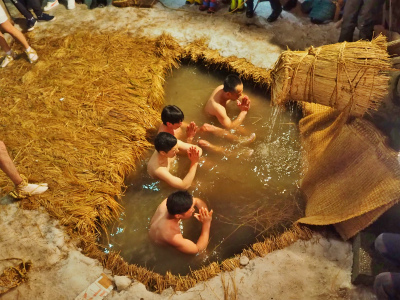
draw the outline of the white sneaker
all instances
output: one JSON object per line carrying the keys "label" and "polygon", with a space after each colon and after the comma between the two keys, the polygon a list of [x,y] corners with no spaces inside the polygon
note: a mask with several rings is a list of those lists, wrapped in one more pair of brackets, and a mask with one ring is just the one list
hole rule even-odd
{"label": "white sneaker", "polygon": [[16,199],[20,199],[25,198],[29,196],[41,194],[47,191],[48,187],[47,183],[31,184],[28,183],[25,177],[21,175],[23,179],[23,180],[19,185],[15,186],[14,190],[9,195]]}
{"label": "white sneaker", "polygon": [[59,5],[59,1],[57,0],[53,1],[48,1],[46,5],[43,9],[44,11],[48,11],[55,7]]}
{"label": "white sneaker", "polygon": [[75,0],[68,0],[67,8],[70,10],[75,9]]}
{"label": "white sneaker", "polygon": [[15,60],[17,56],[15,52],[13,51],[11,51],[11,54],[5,56],[0,66],[2,68],[6,67],[10,62],[14,61],[14,58]]}
{"label": "white sneaker", "polygon": [[28,49],[30,50],[25,50],[25,52],[27,56],[30,63],[34,63],[35,62],[38,60],[38,56],[36,52],[33,48]]}

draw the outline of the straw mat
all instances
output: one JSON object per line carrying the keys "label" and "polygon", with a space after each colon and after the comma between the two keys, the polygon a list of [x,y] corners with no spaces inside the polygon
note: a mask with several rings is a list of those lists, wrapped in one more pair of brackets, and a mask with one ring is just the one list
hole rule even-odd
{"label": "straw mat", "polygon": [[306,169],[301,187],[307,199],[306,216],[297,222],[308,224],[317,225],[337,224],[336,228],[344,239],[348,239],[371,223],[387,209],[400,199],[400,168],[396,152],[387,146],[385,137],[368,120],[349,118],[348,113],[339,111],[329,108],[324,108],[320,105],[303,103],[305,116],[299,123],[304,152]]}

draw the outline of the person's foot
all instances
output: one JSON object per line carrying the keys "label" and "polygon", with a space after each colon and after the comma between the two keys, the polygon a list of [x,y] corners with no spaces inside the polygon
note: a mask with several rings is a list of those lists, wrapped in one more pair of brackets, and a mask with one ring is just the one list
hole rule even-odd
{"label": "person's foot", "polygon": [[41,194],[47,191],[48,187],[47,183],[31,184],[30,185],[24,177],[23,176],[23,180],[19,185],[15,186],[14,190],[9,195],[16,199],[20,199],[35,195]]}
{"label": "person's foot", "polygon": [[43,13],[39,16],[37,16],[37,20],[40,21],[54,21],[56,19],[55,16],[52,16],[45,13]]}
{"label": "person's foot", "polygon": [[38,21],[34,18],[30,18],[32,19],[28,19],[27,22],[27,31],[32,31],[34,28],[37,22]]}
{"label": "person's foot", "polygon": [[58,0],[54,0],[56,1],[48,1],[46,5],[43,9],[44,11],[48,11],[59,5],[59,4]]}
{"label": "person's foot", "polygon": [[5,56],[3,60],[0,65],[1,68],[4,68],[5,67],[10,63],[15,60],[17,56],[15,52],[11,50],[11,53]]}
{"label": "person's foot", "polygon": [[252,18],[254,15],[254,11],[252,10],[247,10],[246,13],[246,17],[248,18]]}
{"label": "person's foot", "polygon": [[268,22],[273,22],[277,20],[280,15],[282,11],[282,8],[280,8],[278,9],[273,11],[269,17],[267,19]]}
{"label": "person's foot", "polygon": [[251,133],[249,136],[243,137],[239,139],[239,143],[242,144],[247,145],[251,143],[256,139],[256,135],[255,133]]}
{"label": "person's foot", "polygon": [[215,6],[213,7],[209,7],[207,11],[207,13],[215,13],[216,11],[216,7]]}
{"label": "person's foot", "polygon": [[289,11],[295,7],[296,7],[297,3],[297,0],[288,0],[283,6],[282,8],[284,9],[282,10]]}
{"label": "person's foot", "polygon": [[25,52],[27,56],[30,63],[33,63],[37,61],[38,60],[38,56],[36,52],[33,48],[30,47],[29,49],[25,50]]}

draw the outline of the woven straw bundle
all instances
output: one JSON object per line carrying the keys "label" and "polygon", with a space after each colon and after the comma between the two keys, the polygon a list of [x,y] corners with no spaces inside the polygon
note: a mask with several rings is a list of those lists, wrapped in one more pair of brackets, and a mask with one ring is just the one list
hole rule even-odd
{"label": "woven straw bundle", "polygon": [[304,152],[305,170],[301,188],[307,199],[306,216],[298,221],[305,224],[318,225],[334,224],[343,239],[348,239],[369,225],[400,199],[400,166],[397,159],[397,153],[387,145],[385,136],[371,123],[364,119],[357,118],[350,121],[347,113],[317,104],[303,103],[303,112],[305,116],[299,124]]}
{"label": "woven straw bundle", "polygon": [[316,48],[311,47],[306,51],[286,51],[281,54],[271,73],[271,97],[274,104],[283,105],[290,100],[312,102],[335,108],[342,111],[346,108],[350,109],[350,114],[357,117],[363,116],[368,110],[377,108],[381,100],[387,93],[388,78],[387,71],[390,67],[390,63],[386,48],[386,40],[383,36],[379,36],[371,42],[367,41],[361,41],[350,43],[346,42],[323,46]]}

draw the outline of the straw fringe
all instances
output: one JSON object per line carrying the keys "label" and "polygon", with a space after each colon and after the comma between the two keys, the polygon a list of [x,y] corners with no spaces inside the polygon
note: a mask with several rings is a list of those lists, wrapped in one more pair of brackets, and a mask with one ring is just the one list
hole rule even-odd
{"label": "straw fringe", "polygon": [[[244,79],[253,81],[260,86],[267,87],[270,82],[270,72],[252,65],[244,59],[221,57],[217,50],[209,50],[204,40],[197,41],[182,49],[170,36],[164,34],[156,39],[133,38],[123,33],[97,34],[92,31],[83,31],[65,38],[39,41],[34,46],[40,53],[40,61],[32,66],[21,60],[16,61],[13,68],[6,68],[0,82],[0,91],[8,90],[2,97],[0,120],[4,128],[2,137],[20,172],[26,174],[30,181],[48,182],[50,189],[46,194],[22,200],[21,207],[32,210],[44,205],[51,216],[57,218],[71,236],[78,238],[85,254],[98,260],[115,275],[127,275],[141,282],[153,291],[160,292],[169,287],[179,291],[188,290],[199,281],[207,280],[223,271],[231,271],[240,266],[239,255],[219,263],[213,263],[185,276],[176,276],[169,273],[161,275],[139,266],[127,264],[117,252],[105,254],[97,243],[97,238],[123,210],[118,201],[124,193],[124,177],[135,169],[135,165],[151,145],[146,138],[149,130],[154,130],[160,122],[159,111],[164,102],[164,77],[174,68],[178,68],[180,59],[190,59],[195,62],[237,73]],[[295,225],[281,235],[253,245],[241,254],[254,258],[289,245],[298,239],[310,239],[313,233],[307,227]],[[0,182],[3,192],[9,192],[13,188],[5,174],[0,174]]]}

